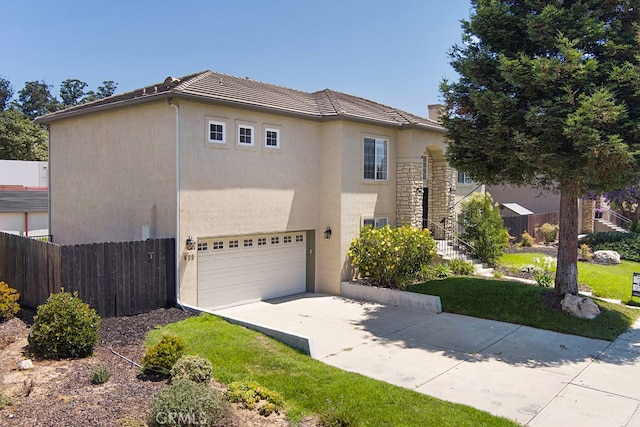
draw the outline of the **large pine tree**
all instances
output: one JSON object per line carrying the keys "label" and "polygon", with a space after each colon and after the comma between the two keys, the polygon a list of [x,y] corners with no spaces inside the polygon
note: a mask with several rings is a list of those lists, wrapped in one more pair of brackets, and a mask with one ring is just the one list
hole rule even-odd
{"label": "large pine tree", "polygon": [[600,192],[624,187],[637,181],[640,174],[640,48],[639,38],[640,0],[565,0],[545,1],[473,0],[470,20],[462,21],[463,33],[462,43],[453,47],[450,53],[452,65],[460,76],[457,82],[444,81],[440,87],[448,110],[443,118],[449,144],[448,159],[453,166],[470,174],[474,180],[491,184],[505,183],[561,190],[560,227],[556,287],[556,292],[577,294],[577,272],[578,198],[587,192]]}

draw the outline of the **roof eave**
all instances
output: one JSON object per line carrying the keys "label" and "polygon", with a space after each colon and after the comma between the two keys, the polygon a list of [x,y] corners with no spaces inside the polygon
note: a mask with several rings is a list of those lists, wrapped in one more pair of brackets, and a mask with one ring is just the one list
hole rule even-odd
{"label": "roof eave", "polygon": [[127,106],[171,98],[175,96],[174,92],[169,91],[161,93],[147,95],[140,97],[132,98],[124,100],[101,104],[95,106],[56,112],[35,118],[34,122],[41,125],[46,125],[53,122],[82,115],[114,109]]}

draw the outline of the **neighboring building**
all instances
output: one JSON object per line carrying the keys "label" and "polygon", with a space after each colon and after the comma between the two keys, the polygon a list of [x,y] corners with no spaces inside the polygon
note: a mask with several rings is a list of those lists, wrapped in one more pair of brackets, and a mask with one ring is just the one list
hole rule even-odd
{"label": "neighboring building", "polygon": [[36,120],[49,128],[51,184],[51,233],[55,242],[65,244],[176,237],[178,249],[177,273],[181,303],[204,308],[218,307],[308,291],[340,294],[340,281],[352,277],[346,250],[363,225],[406,224],[420,226],[427,217],[437,223],[453,217],[457,173],[445,163],[444,129],[435,118],[423,118],[361,98],[329,90],[309,93],[207,71],[179,79],[167,78],[163,83],[46,115]]}
{"label": "neighboring building", "polygon": [[48,166],[46,162],[8,160],[0,160],[0,231],[25,236],[48,236]]}

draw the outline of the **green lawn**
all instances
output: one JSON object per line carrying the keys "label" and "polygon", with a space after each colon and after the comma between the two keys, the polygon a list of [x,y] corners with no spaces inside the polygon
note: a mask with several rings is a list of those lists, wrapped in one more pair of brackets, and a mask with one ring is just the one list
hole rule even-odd
{"label": "green lawn", "polygon": [[413,286],[409,290],[413,292],[440,296],[444,311],[477,317],[502,321],[565,333],[612,341],[629,327],[640,315],[640,310],[595,300],[602,312],[598,317],[592,320],[580,319],[550,308],[544,302],[544,294],[554,291],[552,289],[501,280],[487,279],[475,277],[454,277],[448,279],[432,281]]}
{"label": "green lawn", "polygon": [[[578,282],[583,284],[592,289],[594,295],[605,298],[617,299],[626,303],[632,301],[636,303],[640,303],[640,298],[635,297],[631,298],[632,280],[634,272],[640,272],[640,263],[623,260],[621,264],[617,265],[599,265],[583,262],[578,262]],[[534,258],[544,259],[545,255],[538,253],[526,253],[522,253],[508,254],[504,254],[499,261],[500,265],[510,268],[518,269],[524,265],[529,264],[534,264]]]}
{"label": "green lawn", "polygon": [[287,407],[287,415],[294,423],[308,415],[333,412],[345,414],[344,418],[352,420],[351,426],[516,426],[517,424],[507,419],[494,416],[467,406],[442,401],[435,398],[353,373],[346,372],[313,359],[261,334],[227,322],[213,315],[201,315],[151,331],[147,341],[148,345],[158,340],[162,333],[167,332],[180,336],[185,340],[189,354],[203,355],[212,362],[215,380],[228,384],[233,381],[255,381],[284,395]]}

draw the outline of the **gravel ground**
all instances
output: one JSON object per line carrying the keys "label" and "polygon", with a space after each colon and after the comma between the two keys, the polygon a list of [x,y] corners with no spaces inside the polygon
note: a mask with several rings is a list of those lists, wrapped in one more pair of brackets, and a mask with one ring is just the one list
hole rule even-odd
{"label": "gravel ground", "polygon": [[[33,369],[19,370],[16,362],[26,359],[27,338],[34,313],[22,310],[17,317],[0,323],[0,392],[11,399],[11,404],[0,411],[0,426],[85,427],[89,426],[104,427],[118,426],[122,419],[145,420],[154,395],[166,385],[165,381],[145,381],[138,378],[139,368],[114,353],[114,351],[137,363],[141,360],[145,350],[143,343],[146,333],[158,326],[183,320],[193,314],[176,308],[157,310],[136,316],[102,319],[98,345],[92,357],[84,359],[66,359],[57,361],[33,360]],[[251,411],[232,405],[225,426],[265,426],[280,427],[291,426],[283,414],[273,414],[267,418],[261,416],[255,411]],[[104,385],[92,385],[91,380],[91,367],[99,363],[108,365],[111,375]],[[315,420],[309,419],[299,425],[310,427],[316,425]],[[224,389],[223,385],[212,382],[212,387]]]}

